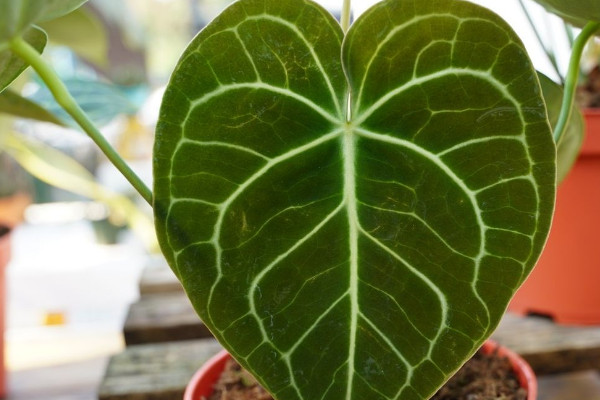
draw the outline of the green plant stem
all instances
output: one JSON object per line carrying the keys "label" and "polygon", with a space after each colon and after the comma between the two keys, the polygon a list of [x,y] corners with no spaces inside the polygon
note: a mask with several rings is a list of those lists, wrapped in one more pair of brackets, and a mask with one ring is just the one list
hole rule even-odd
{"label": "green plant stem", "polygon": [[152,192],[119,155],[113,147],[108,142],[81,108],[69,92],[65,85],[60,79],[52,68],[42,57],[38,52],[20,37],[13,39],[10,43],[11,50],[25,61],[30,64],[47,86],[58,103],[79,125],[98,146],[111,162],[125,177],[147,202],[152,206]]}
{"label": "green plant stem", "polygon": [[350,26],[351,10],[351,0],[344,0],[343,3],[341,18],[341,26],[344,33],[346,33],[348,30]]}
{"label": "green plant stem", "polygon": [[588,22],[574,41],[569,63],[565,84],[562,105],[557,123],[554,130],[554,139],[557,144],[566,129],[571,114],[572,107],[578,82],[580,61],[586,44],[591,37],[600,29],[600,23],[596,22]]}

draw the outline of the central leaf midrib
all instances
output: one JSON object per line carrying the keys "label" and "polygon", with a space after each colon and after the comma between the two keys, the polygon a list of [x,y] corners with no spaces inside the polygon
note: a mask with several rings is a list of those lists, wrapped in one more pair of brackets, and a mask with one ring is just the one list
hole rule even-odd
{"label": "central leaf midrib", "polygon": [[356,178],[355,163],[356,151],[355,147],[356,137],[351,124],[348,121],[344,126],[342,141],[342,152],[344,160],[344,198],[347,214],[349,233],[349,266],[350,270],[349,277],[350,317],[349,347],[348,358],[348,372],[346,397],[348,400],[352,398],[352,388],[354,372],[354,364],[358,317],[359,312],[358,297],[358,220],[356,194]]}

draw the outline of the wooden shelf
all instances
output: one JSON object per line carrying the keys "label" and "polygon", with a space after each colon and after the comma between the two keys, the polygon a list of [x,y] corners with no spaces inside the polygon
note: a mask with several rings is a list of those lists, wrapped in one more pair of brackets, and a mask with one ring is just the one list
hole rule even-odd
{"label": "wooden shelf", "polygon": [[121,353],[111,357],[103,380],[99,388],[98,395],[98,400],[181,400],[187,384],[197,369],[222,348],[213,338],[201,340],[131,346]]}
{"label": "wooden shelf", "polygon": [[600,370],[600,326],[572,326],[558,325],[547,319],[538,317],[522,317],[507,313],[494,334],[492,338],[519,354],[529,362],[536,374],[541,375],[596,369]]}
{"label": "wooden shelf", "polygon": [[[99,391],[99,400],[180,400],[187,383],[196,370],[209,358],[220,350],[221,346],[213,339],[194,311],[175,277],[164,262],[147,267],[140,283],[141,299],[131,306],[124,328],[125,339],[128,346],[123,352],[112,357]],[[501,344],[522,355],[531,365],[541,381],[539,400],[568,400],[581,397],[582,389],[586,390],[586,399],[600,387],[600,376],[593,371],[583,375],[572,372],[587,370],[600,370],[600,327],[581,327],[558,325],[549,320],[538,317],[522,317],[507,313],[492,338]],[[580,382],[587,382],[585,388]],[[558,395],[558,386],[562,394]],[[550,388],[544,392],[544,387]]]}
{"label": "wooden shelf", "polygon": [[142,296],[149,294],[153,294],[171,292],[183,292],[183,289],[180,283],[162,256],[155,256],[144,269],[141,276],[139,284],[139,289]]}
{"label": "wooden shelf", "polygon": [[193,309],[187,296],[181,291],[143,295],[139,300],[130,306],[124,325],[123,332],[126,345],[175,341],[212,337],[211,333],[201,321]]}
{"label": "wooden shelf", "polygon": [[[552,373],[569,372],[587,369],[598,369],[600,362],[598,353],[600,346],[600,328],[592,327],[572,327],[558,326],[547,320],[531,317],[524,318],[508,314],[503,320],[494,337],[500,343],[507,346],[523,355],[531,364],[540,379],[540,400],[569,400],[583,397],[571,395],[578,393],[587,393],[586,400],[600,398],[600,379],[595,371],[582,374],[542,375]],[[112,357],[99,392],[99,400],[180,400],[190,378],[205,361],[220,350],[221,346],[213,339],[201,339],[196,340],[129,346],[123,352]]]}

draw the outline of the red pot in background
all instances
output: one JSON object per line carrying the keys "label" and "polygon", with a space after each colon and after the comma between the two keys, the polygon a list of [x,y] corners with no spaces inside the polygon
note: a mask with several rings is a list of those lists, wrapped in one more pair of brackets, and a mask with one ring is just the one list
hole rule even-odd
{"label": "red pot in background", "polygon": [[539,314],[549,316],[559,323],[572,324],[600,324],[600,156],[600,110],[586,110],[584,114],[586,123],[586,135],[581,152],[573,168],[558,189],[554,219],[547,245],[536,267],[526,282],[519,290],[509,306],[510,310],[520,314]]}
{"label": "red pot in background", "polygon": [[[189,383],[186,389],[183,400],[200,400],[204,397],[207,398],[212,394],[214,385],[219,378],[230,355],[224,350],[213,357],[202,367],[198,370]],[[534,373],[528,363],[515,353],[504,347],[498,345],[494,342],[488,339],[482,347],[483,352],[490,353],[497,349],[499,355],[508,358],[523,388],[527,389],[528,395],[526,400],[537,400],[537,380]]]}
{"label": "red pot in background", "polygon": [[11,249],[10,242],[11,238],[10,229],[0,224],[0,398],[6,397],[6,374],[4,358],[4,341],[5,319],[5,304],[6,294],[5,271],[10,258]]}

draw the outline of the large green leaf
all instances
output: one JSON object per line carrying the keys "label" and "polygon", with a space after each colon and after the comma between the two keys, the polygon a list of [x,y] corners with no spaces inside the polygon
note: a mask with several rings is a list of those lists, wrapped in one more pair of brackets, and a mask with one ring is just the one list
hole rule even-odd
{"label": "large green leaf", "polygon": [[[571,115],[566,129],[557,146],[557,181],[560,183],[568,174],[576,160],[583,143],[585,127],[584,118],[576,103],[572,105]],[[538,73],[543,95],[547,106],[550,124],[554,128],[558,120],[562,105],[563,97],[563,88],[559,85],[541,73]]]}
{"label": "large green leaf", "polygon": [[242,0],[234,4],[197,36],[183,55],[166,90],[158,124],[154,158],[154,206],[157,230],[163,252],[184,286],[201,318],[225,347],[279,399],[426,399],[473,353],[496,326],[511,296],[530,272],[539,255],[549,229],[555,190],[555,150],[536,74],[518,38],[501,19],[479,6],[456,0],[387,0],[360,16],[344,39],[339,25],[327,12],[308,0]]}
{"label": "large green leaf", "polygon": [[[19,57],[12,53],[11,49],[5,48],[3,49],[0,43],[0,93],[29,66]],[[28,42],[31,46],[41,53],[46,45],[47,39],[46,34],[41,30],[35,27],[31,27],[23,36],[24,40]]]}
{"label": "large green leaf", "polygon": [[0,2],[0,43],[4,42],[23,33],[36,23],[51,20],[67,14],[80,6],[88,0],[4,0]]}

